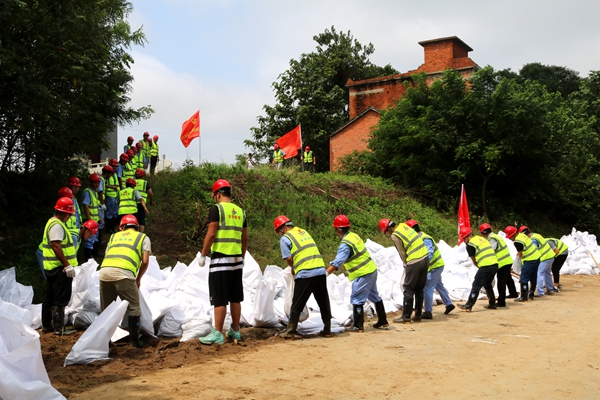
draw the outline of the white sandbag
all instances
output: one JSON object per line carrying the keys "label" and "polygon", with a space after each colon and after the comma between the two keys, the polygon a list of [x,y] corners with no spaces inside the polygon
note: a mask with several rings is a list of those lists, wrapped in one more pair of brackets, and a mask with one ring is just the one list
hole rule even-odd
{"label": "white sandbag", "polygon": [[259,284],[257,288],[254,304],[254,319],[251,324],[255,327],[267,328],[274,327],[278,327],[279,325],[278,319],[274,311],[274,300],[277,293],[277,281],[269,279],[263,279]]}
{"label": "white sandbag", "polygon": [[522,263],[521,258],[517,257],[515,257],[512,265],[512,268],[515,273],[520,275],[521,273],[522,267]]}
{"label": "white sandbag", "polygon": [[26,400],[49,399],[65,399],[62,395],[52,387],[43,362],[39,334],[34,330],[23,323],[0,316],[0,399],[15,399]]}
{"label": "white sandbag", "polygon": [[203,318],[197,318],[190,321],[182,325],[183,334],[180,341],[186,341],[206,336],[212,331],[212,322],[211,317],[207,316]]}
{"label": "white sandbag", "polygon": [[24,308],[32,312],[32,318],[33,316],[32,322],[30,326],[34,329],[38,329],[41,328],[41,312],[42,304],[33,304]]}
{"label": "white sandbag", "polygon": [[30,286],[24,286],[16,281],[16,271],[14,266],[0,271],[0,300],[14,304],[22,308],[24,308],[32,304],[33,297],[33,288]]}
{"label": "white sandbag", "polygon": [[182,324],[175,318],[174,318],[170,309],[164,316],[161,321],[158,331],[158,336],[171,337],[181,337],[183,334]]}
{"label": "white sandbag", "polygon": [[243,276],[243,285],[245,289],[249,291],[254,293],[259,284],[263,280],[263,275],[259,265],[251,255],[248,251],[246,253],[244,261]]}
{"label": "white sandbag", "polygon": [[[287,266],[283,271],[282,275],[286,282],[286,289],[284,307],[285,314],[288,319],[290,315],[293,298],[294,289],[295,283],[294,275],[292,273],[291,267]],[[306,320],[309,316],[309,312],[306,304],[303,310],[300,315],[299,322]]]}
{"label": "white sandbag", "polygon": [[268,265],[264,270],[263,275],[263,279],[269,279],[273,280],[277,282],[276,289],[277,290],[276,297],[284,297],[286,289],[286,282],[283,276],[283,270],[279,266],[273,265]]}
{"label": "white sandbag", "polygon": [[94,321],[98,317],[99,313],[92,311],[82,311],[75,314],[73,321],[73,327],[78,330],[86,330]]}
{"label": "white sandbag", "polygon": [[33,316],[31,311],[20,307],[14,304],[0,300],[0,316],[17,321],[28,326],[32,326]]}
{"label": "white sandbag", "polygon": [[[149,336],[156,337],[154,331],[154,326],[151,312],[145,299],[143,295],[140,290],[139,295],[139,300],[141,313],[140,318],[140,333]],[[128,330],[128,316],[129,315],[125,314],[122,319],[120,326],[123,329]]]}
{"label": "white sandbag", "polygon": [[108,359],[109,349],[109,342],[118,325],[126,311],[129,302],[117,300],[112,302],[95,320],[74,345],[65,360],[64,366],[75,364],[84,364],[99,360]]}

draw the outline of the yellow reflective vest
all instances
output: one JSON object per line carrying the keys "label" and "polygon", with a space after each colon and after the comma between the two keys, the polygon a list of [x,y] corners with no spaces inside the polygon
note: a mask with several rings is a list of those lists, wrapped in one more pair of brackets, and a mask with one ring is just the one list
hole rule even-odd
{"label": "yellow reflective vest", "polygon": [[55,225],[59,224],[64,229],[64,237],[61,243],[61,248],[66,259],[72,265],[76,265],[77,261],[76,252],[70,232],[62,221],[57,218],[53,217],[48,220],[44,230],[44,234],[41,246],[43,258],[43,266],[45,270],[52,270],[59,267],[65,267],[58,258],[52,248],[49,236],[50,229]]}
{"label": "yellow reflective vest", "polygon": [[533,233],[530,238],[537,241],[539,245],[538,250],[540,254],[540,261],[545,261],[554,258],[554,251],[547,242],[547,240],[538,233]]}
{"label": "yellow reflective vest", "polygon": [[295,274],[302,270],[307,270],[319,268],[324,268],[325,264],[316,244],[308,232],[301,228],[297,227],[292,227],[284,236],[288,238],[292,243],[291,254],[293,262],[293,266]]}
{"label": "yellow reflective vest", "polygon": [[133,214],[137,213],[137,200],[135,194],[135,189],[128,187],[120,191],[119,196],[120,200],[119,201],[118,215],[122,215]]}
{"label": "yellow reflective vest", "polygon": [[[115,173],[111,175],[111,177],[107,180],[106,180],[104,188],[104,193],[106,197],[117,198],[119,190],[118,191],[119,185],[118,178],[116,173]],[[115,189],[108,187],[108,185],[112,186],[116,186],[117,189]]]}
{"label": "yellow reflective vest", "polygon": [[422,239],[417,232],[410,227],[404,223],[400,223],[394,230],[393,235],[397,236],[403,243],[407,258],[406,262],[422,258],[428,255],[427,249]]}
{"label": "yellow reflective vest", "polygon": [[494,265],[498,265],[498,261],[495,253],[488,240],[480,236],[473,236],[469,241],[467,245],[473,247],[475,250],[475,260],[477,264],[478,268]]}
{"label": "yellow reflective vest", "polygon": [[511,256],[506,243],[503,238],[498,235],[492,232],[488,238],[489,239],[494,239],[499,244],[495,251],[497,260],[498,260],[498,264],[499,268],[513,264],[513,260]]}
{"label": "yellow reflective vest", "polygon": [[348,277],[350,281],[352,281],[357,278],[374,272],[377,270],[376,265],[371,258],[362,239],[355,232],[349,232],[343,237],[342,242],[351,247],[353,254],[344,262],[345,268],[349,275]]}
{"label": "yellow reflective vest", "polygon": [[284,161],[284,157],[283,153],[281,149],[277,149],[279,150],[275,150],[273,154],[273,158],[275,163],[280,163]]}
{"label": "yellow reflective vest", "polygon": [[434,253],[432,259],[429,260],[429,264],[428,271],[443,267],[445,265],[438,247],[432,237],[427,234],[423,233],[425,232],[421,232],[419,233],[423,239],[427,239],[431,240],[432,245],[434,249]]}
{"label": "yellow reflective vest", "polygon": [[109,241],[104,259],[101,265],[101,268],[109,267],[125,269],[133,272],[134,276],[137,277],[141,264],[143,252],[142,249],[144,239],[146,235],[133,229],[127,229],[124,231],[118,232],[112,235]]}
{"label": "yellow reflective vest", "polygon": [[220,253],[229,256],[242,256],[242,239],[243,225],[245,217],[244,211],[238,206],[229,202],[216,203],[219,213],[218,227],[215,239],[211,247],[211,253]]}
{"label": "yellow reflective vest", "polygon": [[135,179],[136,183],[136,187],[135,188],[140,194],[145,202],[147,202],[148,193],[147,192],[147,183],[148,182],[143,179]]}
{"label": "yellow reflective vest", "polygon": [[89,187],[84,190],[84,192],[89,192],[90,202],[91,203],[87,205],[90,213],[90,219],[91,219],[98,222],[100,220],[99,213],[99,209],[101,205],[101,204],[98,197],[98,192],[93,190]]}
{"label": "yellow reflective vest", "polygon": [[305,164],[306,163],[312,163],[313,161],[313,152],[311,151],[307,152],[304,152],[303,159]]}
{"label": "yellow reflective vest", "polygon": [[554,238],[548,238],[546,240],[548,241],[552,241],[556,246],[558,249],[558,251],[555,257],[557,257],[563,254],[567,251],[568,251],[568,246],[563,242],[558,239]]}
{"label": "yellow reflective vest", "polygon": [[541,255],[530,238],[522,233],[518,233],[515,238],[515,242],[521,243],[523,245],[522,256],[522,262],[539,260]]}
{"label": "yellow reflective vest", "polygon": [[150,146],[150,150],[149,152],[150,156],[158,156],[159,152],[159,146],[157,142],[153,141],[151,145]]}

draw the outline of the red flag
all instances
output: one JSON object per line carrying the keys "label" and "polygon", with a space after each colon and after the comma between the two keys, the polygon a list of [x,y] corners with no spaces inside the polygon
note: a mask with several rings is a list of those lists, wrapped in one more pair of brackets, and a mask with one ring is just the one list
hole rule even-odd
{"label": "red flag", "polygon": [[301,128],[300,123],[299,125],[278,139],[276,142],[279,146],[285,153],[284,159],[288,159],[294,157],[298,154],[298,149],[301,149],[302,145],[301,132]]}
{"label": "red flag", "polygon": [[195,138],[200,137],[200,125],[199,110],[193,116],[182,124],[182,129],[180,139],[182,143],[186,148],[190,145],[191,141]]}
{"label": "red flag", "polygon": [[458,219],[458,231],[459,233],[458,238],[458,242],[459,246],[462,242],[462,240],[460,237],[460,228],[465,227],[471,228],[470,220],[467,202],[466,194],[464,189],[464,185],[462,185],[460,201],[459,200]]}

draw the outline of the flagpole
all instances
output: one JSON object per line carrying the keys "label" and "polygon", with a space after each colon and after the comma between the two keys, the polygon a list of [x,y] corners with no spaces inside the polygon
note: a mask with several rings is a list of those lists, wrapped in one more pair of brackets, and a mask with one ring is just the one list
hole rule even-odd
{"label": "flagpole", "polygon": [[[198,137],[199,141],[199,162],[198,166],[200,166],[201,162],[201,136]],[[200,122],[198,122],[198,127],[199,129]],[[199,108],[198,112],[198,114],[200,110]]]}
{"label": "flagpole", "polygon": [[303,143],[301,129],[301,123],[299,123],[299,130],[301,146],[300,147],[301,160],[302,168],[302,172],[304,172],[304,160],[303,147]]}

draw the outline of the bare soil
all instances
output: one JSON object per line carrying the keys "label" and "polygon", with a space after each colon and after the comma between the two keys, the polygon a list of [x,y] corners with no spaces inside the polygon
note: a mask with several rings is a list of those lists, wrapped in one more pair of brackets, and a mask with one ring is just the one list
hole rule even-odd
{"label": "bare soil", "polygon": [[196,340],[180,343],[173,339],[161,339],[156,347],[137,349],[124,345],[110,348],[112,360],[86,365],[62,367],[65,357],[80,333],[70,337],[59,338],[51,334],[41,334],[43,357],[53,385],[67,397],[75,399],[184,399],[188,398],[259,399],[293,399],[310,397],[324,399],[416,398],[421,399],[445,398],[458,399],[478,397],[485,398],[553,399],[557,398],[596,399],[600,396],[600,350],[596,345],[599,328],[600,312],[596,302],[600,288],[600,276],[562,276],[562,293],[525,303],[509,302],[507,309],[486,310],[480,300],[470,314],[457,309],[447,316],[443,314],[443,306],[434,307],[434,319],[407,325],[391,324],[387,330],[375,330],[369,324],[363,334],[340,333],[329,339],[319,337],[287,342],[274,336],[276,330],[242,329],[243,345],[202,346]]}

